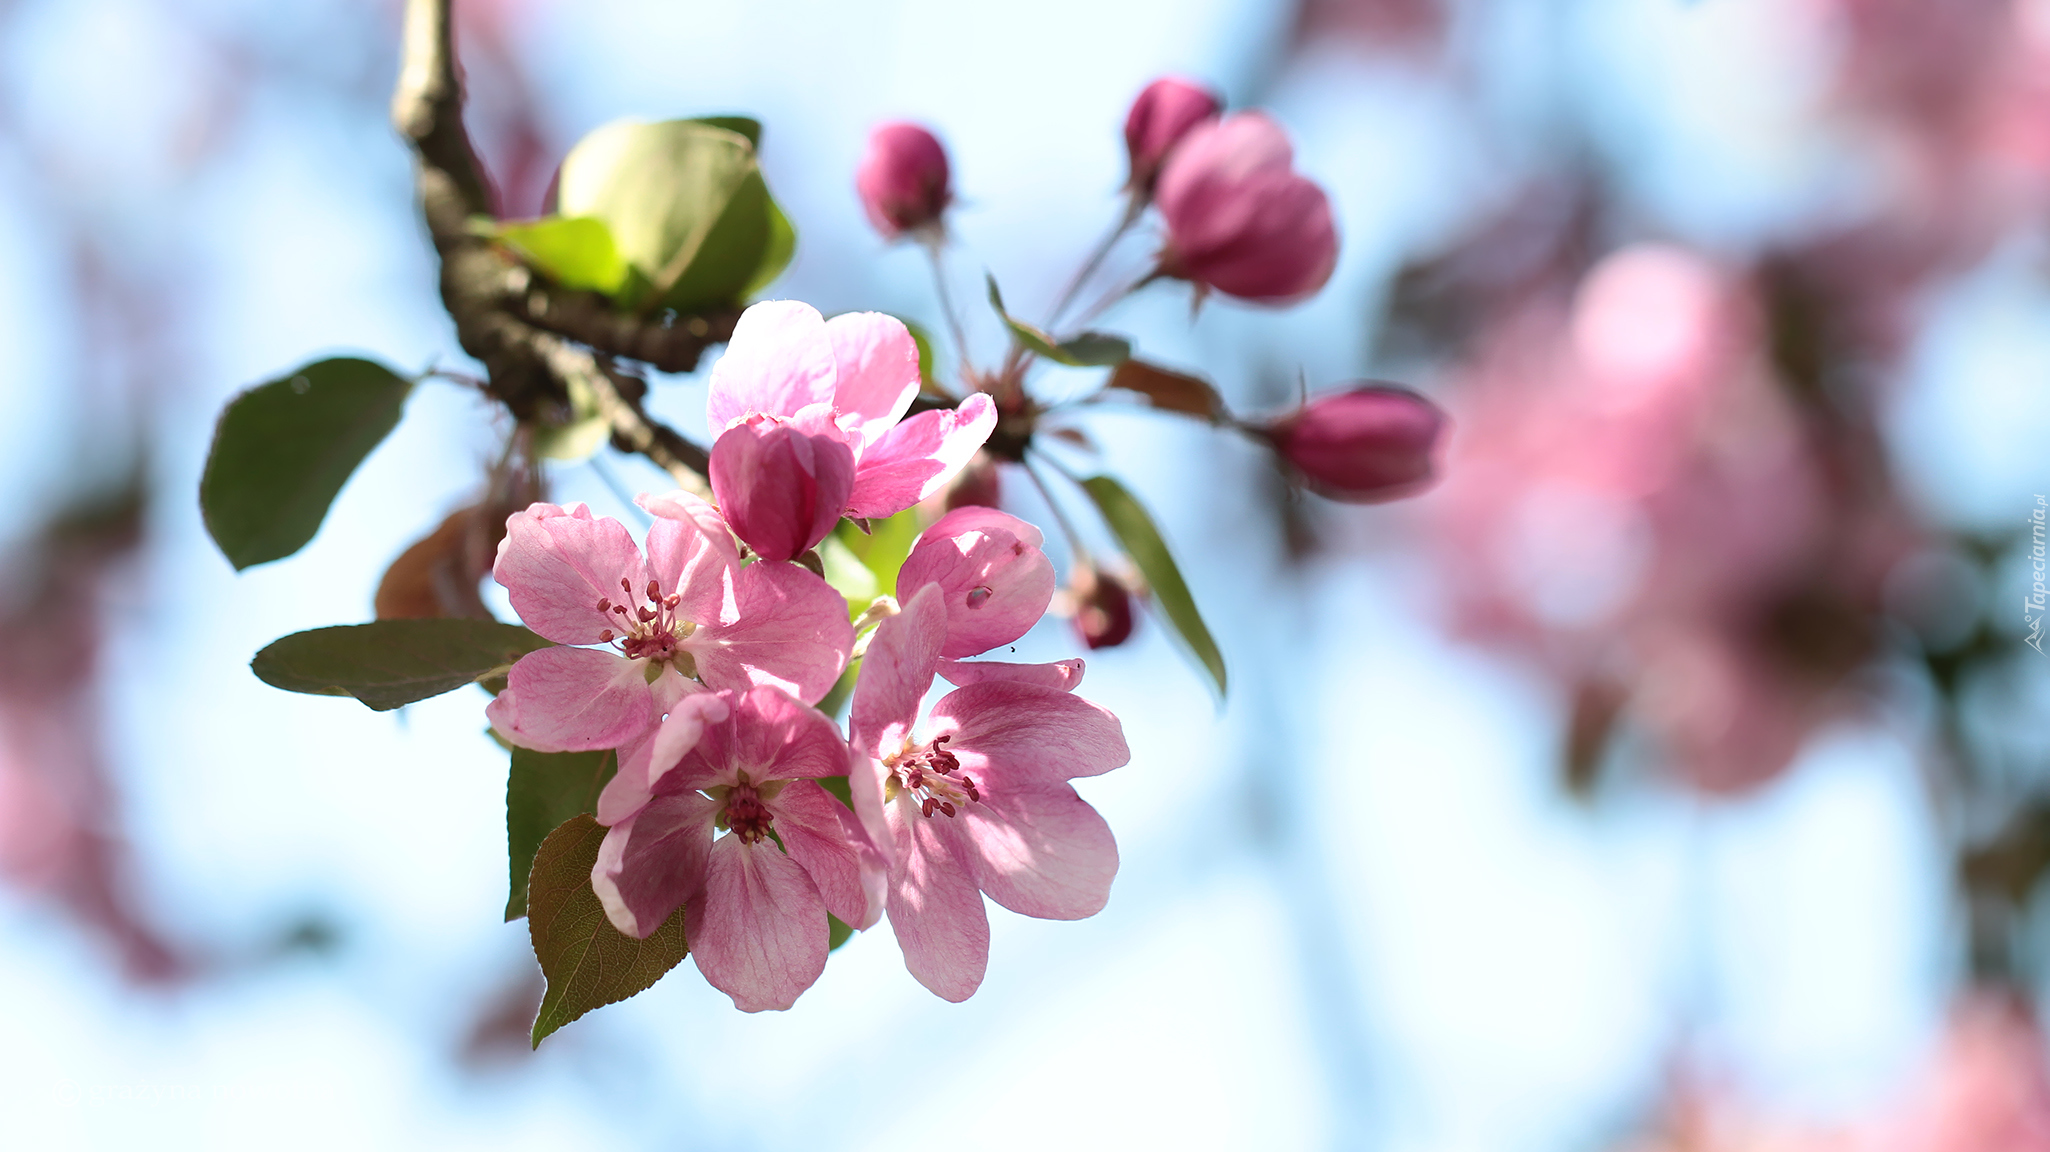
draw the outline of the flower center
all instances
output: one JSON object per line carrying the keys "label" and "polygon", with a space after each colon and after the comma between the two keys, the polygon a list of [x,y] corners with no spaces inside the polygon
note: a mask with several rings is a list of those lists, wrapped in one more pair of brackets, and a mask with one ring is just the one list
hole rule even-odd
{"label": "flower center", "polygon": [[648,580],[641,603],[635,603],[635,593],[630,581],[622,577],[620,581],[625,598],[617,605],[608,598],[601,598],[597,604],[598,611],[618,620],[618,629],[606,629],[601,634],[600,641],[614,644],[628,659],[648,659],[659,663],[675,659],[677,644],[694,630],[695,625],[676,614],[681,595],[673,593],[664,597],[656,580]]}
{"label": "flower center", "polygon": [[761,791],[742,774],[739,783],[725,790],[724,803],[718,822],[747,843],[758,842],[771,834],[773,817],[765,804]]}
{"label": "flower center", "polygon": [[980,802],[982,798],[976,782],[961,771],[957,757],[943,747],[952,737],[942,734],[926,745],[911,748],[890,762],[891,774],[888,780],[892,799],[897,791],[908,791],[918,803],[923,816],[930,818],[937,812],[951,818],[970,802]]}

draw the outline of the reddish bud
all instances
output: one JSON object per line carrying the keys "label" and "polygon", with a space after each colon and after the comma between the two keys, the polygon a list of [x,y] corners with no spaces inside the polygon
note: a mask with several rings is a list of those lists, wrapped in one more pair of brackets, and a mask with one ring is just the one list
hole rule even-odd
{"label": "reddish bud", "polygon": [[1221,103],[1210,91],[1181,78],[1167,77],[1153,81],[1135,98],[1123,127],[1130,163],[1129,189],[1142,199],[1150,198],[1162,165],[1171,149],[1195,127],[1220,115]]}
{"label": "reddish bud", "polygon": [[905,233],[936,226],[951,200],[948,158],[942,145],[928,130],[913,124],[897,122],[880,125],[871,132],[867,149],[857,169],[857,190],[873,226],[887,238],[895,239]]}
{"label": "reddish bud", "polygon": [[1259,302],[1290,303],[1312,295],[1327,282],[1336,264],[1337,240],[1328,198],[1319,186],[1292,170],[1292,147],[1280,127],[1261,113],[1245,112],[1196,127],[1172,150],[1160,175],[1156,201],[1168,226],[1169,242],[1159,261],[1164,274],[1192,281],[1231,296]]}
{"label": "reddish bud", "polygon": [[1447,420],[1440,408],[1416,393],[1390,386],[1365,385],[1316,397],[1301,408],[1259,429],[1308,487],[1332,499],[1358,503],[1378,502],[1413,495],[1435,481],[1433,457]]}
{"label": "reddish bud", "polygon": [[759,419],[735,425],[720,436],[710,454],[710,483],[731,529],[765,560],[792,560],[820,542],[839,519],[853,487],[854,458],[850,447],[829,435],[804,433],[784,422]]}
{"label": "reddish bud", "polygon": [[1076,568],[1071,578],[1070,592],[1076,607],[1073,624],[1085,645],[1092,650],[1120,645],[1130,637],[1134,627],[1134,615],[1131,592],[1117,578],[1092,567]]}

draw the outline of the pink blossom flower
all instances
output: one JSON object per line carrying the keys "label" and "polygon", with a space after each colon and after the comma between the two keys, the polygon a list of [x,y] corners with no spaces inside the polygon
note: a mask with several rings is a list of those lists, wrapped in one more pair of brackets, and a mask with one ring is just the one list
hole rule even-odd
{"label": "pink blossom flower", "polygon": [[947,613],[947,632],[940,655],[949,660],[979,654],[1023,637],[1045,613],[1057,582],[1053,567],[1041,549],[1043,534],[1031,524],[992,508],[971,505],[946,514],[918,538],[900,569],[897,584],[900,595],[909,597],[929,583],[938,587]]}
{"label": "pink blossom flower", "polygon": [[645,559],[624,526],[610,518],[595,518],[582,503],[561,507],[540,502],[510,517],[494,570],[527,627],[561,646],[530,652],[513,666],[507,686],[486,709],[497,731],[521,746],[549,752],[619,747],[660,718],[661,710],[694,688],[692,676],[715,690],[774,685],[809,701],[823,697],[844,667],[853,641],[842,598],[816,576],[793,565],[765,562],[743,567],[719,512],[696,497],[678,493],[638,501],[654,518]]}
{"label": "pink blossom flower", "polygon": [[889,240],[922,229],[935,229],[951,199],[948,158],[942,145],[930,131],[915,124],[895,122],[879,125],[870,133],[867,148],[857,169],[856,187],[865,210],[873,226]]}
{"label": "pink blossom flower", "polygon": [[1010,910],[1040,918],[1079,919],[1103,908],[1117,867],[1117,850],[1109,827],[1066,781],[1110,771],[1130,759],[1119,723],[1106,710],[1031,678],[1046,675],[1034,666],[956,664],[980,678],[940,699],[922,738],[913,732],[922,698],[931,683],[949,632],[948,606],[938,585],[926,584],[875,632],[854,696],[851,720],[855,758],[849,786],[862,822],[890,858],[886,907],[913,977],[946,1000],[961,1001],[976,991],[986,969],[989,934],[982,893]]}
{"label": "pink blossom flower", "polygon": [[[901,321],[878,313],[848,314],[827,321],[811,306],[792,300],[756,303],[742,314],[724,356],[714,365],[708,401],[709,421],[719,434],[712,453],[712,485],[735,530],[765,558],[788,559],[819,542],[837,517],[878,518],[894,514],[937,492],[967,463],[995,427],[996,413],[990,398],[978,392],[955,409],[929,411],[903,419],[920,386],[916,345]],[[852,480],[843,487],[838,443],[852,459]],[[777,438],[769,431],[778,425],[791,430]]]}
{"label": "pink blossom flower", "polygon": [[1337,239],[1328,200],[1320,187],[1292,170],[1292,147],[1281,128],[1260,112],[1243,112],[1192,129],[1170,153],[1159,179],[1156,201],[1168,226],[1169,242],[1161,257],[1162,271],[1235,297],[1267,303],[1290,303],[1315,293],[1329,278],[1336,264]]}
{"label": "pink blossom flower", "polygon": [[1178,77],[1164,77],[1151,82],[1137,97],[1128,112],[1124,132],[1130,164],[1129,188],[1142,199],[1151,196],[1161,167],[1171,149],[1200,124],[1218,118],[1222,103],[1206,88]]}
{"label": "pink blossom flower", "polygon": [[1261,431],[1277,453],[1310,488],[1330,498],[1350,502],[1380,502],[1414,494],[1433,482],[1433,457],[1446,425],[1444,413],[1428,400],[1403,388],[1364,385],[1317,396],[1300,408],[1264,426]]}
{"label": "pink blossom flower", "polygon": [[822,973],[829,949],[829,913],[856,927],[872,926],[880,912],[881,859],[859,819],[814,781],[848,773],[847,745],[832,720],[775,688],[696,695],[680,703],[601,795],[598,818],[609,824],[591,879],[610,922],[624,934],[645,939],[681,906],[693,959],[709,983],[727,993],[742,1011],[786,1010]]}

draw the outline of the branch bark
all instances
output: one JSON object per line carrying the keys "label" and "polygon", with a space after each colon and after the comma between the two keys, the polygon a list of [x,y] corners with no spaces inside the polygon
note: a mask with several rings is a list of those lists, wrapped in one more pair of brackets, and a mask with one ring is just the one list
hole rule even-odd
{"label": "branch bark", "polygon": [[414,152],[421,211],[440,261],[440,294],[464,350],[486,366],[490,394],[522,421],[537,422],[550,410],[567,408],[571,378],[587,385],[612,425],[615,445],[647,456],[687,490],[707,492],[705,451],[644,412],[638,390],[626,391],[598,353],[643,361],[666,371],[690,371],[706,347],[730,336],[735,315],[688,316],[666,325],[613,315],[598,298],[545,286],[488,239],[471,232],[471,219],[492,214],[491,193],[462,119],[463,89],[453,46],[450,0],[408,0],[404,18],[401,64],[391,106],[392,122]]}

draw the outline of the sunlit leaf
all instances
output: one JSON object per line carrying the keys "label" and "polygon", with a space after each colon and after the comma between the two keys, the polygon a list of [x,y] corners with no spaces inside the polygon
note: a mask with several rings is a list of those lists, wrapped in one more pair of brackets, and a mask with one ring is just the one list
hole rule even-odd
{"label": "sunlit leaf", "polygon": [[530,1036],[535,1047],[548,1035],[596,1008],[628,998],[649,987],[687,955],[683,909],[679,909],[644,941],[617,932],[608,920],[589,879],[606,829],[588,815],[577,815],[546,836],[535,857],[528,885],[528,919],[530,939],[546,980],[546,991]]}
{"label": "sunlit leaf", "polygon": [[336,358],[315,362],[236,396],[221,414],[199,490],[205,525],[222,552],[238,570],[293,554],[314,537],[331,503],[356,468],[398,422],[412,383],[379,363],[356,358]]}
{"label": "sunlit leaf", "polygon": [[490,230],[493,237],[513,248],[526,262],[557,283],[567,288],[615,295],[625,282],[628,266],[605,222],[595,217],[554,217],[498,224]]}
{"label": "sunlit leaf", "polygon": [[1155,604],[1213,680],[1221,697],[1226,692],[1227,680],[1223,658],[1205,624],[1171,554],[1149,513],[1118,481],[1105,475],[1082,480],[1082,485],[1097,506],[1105,522],[1147,581]]}
{"label": "sunlit leaf", "polygon": [[267,684],[293,692],[354,697],[380,712],[450,691],[498,672],[526,653],[549,646],[549,642],[520,626],[475,619],[392,619],[363,624],[328,627],[291,634],[264,647],[251,662],[252,671]]}
{"label": "sunlit leaf", "polygon": [[1091,331],[1082,333],[1066,341],[1058,341],[1048,333],[1009,314],[1004,305],[994,277],[989,275],[987,282],[990,303],[1020,345],[1037,355],[1069,366],[1106,366],[1120,364],[1130,357],[1130,341],[1109,334]]}
{"label": "sunlit leaf", "polygon": [[617,769],[616,753],[610,750],[564,753],[544,753],[516,747],[512,750],[507,792],[507,832],[510,894],[504,916],[508,922],[526,914],[529,877],[538,848],[551,831],[578,814],[595,814],[598,796]]}

